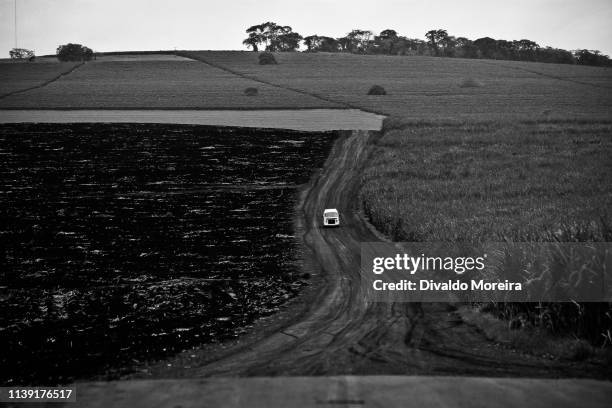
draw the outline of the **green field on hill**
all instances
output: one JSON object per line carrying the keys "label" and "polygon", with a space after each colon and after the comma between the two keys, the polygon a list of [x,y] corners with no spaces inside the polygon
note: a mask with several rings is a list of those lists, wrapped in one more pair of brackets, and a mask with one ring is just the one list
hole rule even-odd
{"label": "green field on hill", "polygon": [[[0,108],[56,109],[60,108],[75,109],[90,108],[94,109],[125,108],[158,109],[162,108],[223,109],[304,108],[333,108],[341,105],[323,101],[311,96],[245,79],[197,61],[185,60],[152,60],[146,56],[141,59],[137,58],[111,61],[104,59],[89,62],[44,87],[0,99]],[[23,79],[34,75],[43,67],[42,79],[51,76],[61,64],[0,64],[0,73],[10,72],[20,84],[26,82],[14,71],[17,66],[23,66]],[[250,87],[257,87],[258,95],[254,97],[245,95],[244,90]]]}
{"label": "green field on hill", "polygon": [[[277,65],[258,65],[258,53],[233,51],[203,51],[180,53],[211,64],[194,61],[148,56],[129,58],[103,58],[99,61],[91,61],[44,87],[0,99],[0,108],[129,108],[206,109],[333,108],[350,106],[413,120],[483,120],[576,118],[589,119],[606,119],[612,116],[612,68],[505,61],[423,57],[314,53],[276,53]],[[51,79],[66,71],[65,64],[0,63],[0,75],[8,80],[1,82],[6,92],[27,88]],[[366,95],[372,85],[383,86],[388,94],[381,96]],[[253,86],[259,91],[257,96],[245,96],[244,90]]]}
{"label": "green field on hill", "polygon": [[72,62],[62,63],[48,63],[0,62],[0,96],[41,85],[56,78],[60,75],[69,71],[78,64]]}
{"label": "green field on hill", "polygon": [[[206,51],[185,54],[231,70],[239,74],[310,93],[365,109],[409,119],[451,119],[498,120],[512,118],[527,118],[532,119],[578,117],[583,118],[609,118],[612,114],[612,69],[607,68],[505,61],[446,58],[317,53],[286,53],[276,54],[278,65],[258,65],[256,52]],[[383,86],[388,94],[383,96],[368,96],[367,92],[373,84]]]}

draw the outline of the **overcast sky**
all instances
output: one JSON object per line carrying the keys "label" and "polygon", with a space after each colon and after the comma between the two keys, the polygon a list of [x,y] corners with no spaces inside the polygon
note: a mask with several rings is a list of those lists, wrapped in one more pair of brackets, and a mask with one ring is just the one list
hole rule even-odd
{"label": "overcast sky", "polygon": [[426,31],[436,28],[446,29],[451,35],[467,37],[471,39],[488,36],[498,39],[515,40],[526,38],[543,45],[573,50],[578,48],[597,49],[608,55],[612,54],[612,0],[374,0],[308,0],[304,1],[274,0],[0,0],[0,57],[8,57],[8,51],[15,46],[14,25],[14,2],[17,1],[17,42],[19,47],[32,49],[39,55],[54,53],[58,45],[73,42],[84,44],[97,51],[181,49],[244,49],[241,42],[246,37],[244,31],[248,26],[268,21],[290,26],[304,36],[315,34],[341,37],[354,28],[369,29],[377,33],[386,28],[391,28],[408,37],[423,39]]}

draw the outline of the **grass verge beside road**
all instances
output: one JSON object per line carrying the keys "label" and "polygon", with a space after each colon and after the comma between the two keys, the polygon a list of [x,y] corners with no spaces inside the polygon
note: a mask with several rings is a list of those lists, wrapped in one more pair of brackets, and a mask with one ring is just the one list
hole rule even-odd
{"label": "grass verge beside road", "polygon": [[593,346],[586,340],[570,336],[557,337],[550,334],[545,328],[532,326],[518,330],[513,327],[513,322],[505,322],[488,313],[484,312],[488,305],[482,306],[461,306],[458,312],[464,322],[480,329],[489,340],[502,344],[510,348],[523,351],[528,350],[531,354],[554,359],[561,359],[571,361],[578,361],[591,358],[597,360],[612,363],[612,350]]}

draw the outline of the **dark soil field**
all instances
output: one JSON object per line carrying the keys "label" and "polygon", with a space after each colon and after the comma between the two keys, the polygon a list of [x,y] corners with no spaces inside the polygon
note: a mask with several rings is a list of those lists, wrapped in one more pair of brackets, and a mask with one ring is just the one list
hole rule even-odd
{"label": "dark soil field", "polygon": [[73,124],[69,125],[1,125],[0,130],[0,241],[3,253],[0,262],[0,348],[1,382],[5,384],[52,383],[103,374],[112,379],[146,359],[158,358],[193,345],[235,337],[255,318],[274,312],[306,282],[295,266],[299,256],[292,225],[297,186],[308,181],[313,170],[322,166],[336,134],[211,128],[202,126]]}

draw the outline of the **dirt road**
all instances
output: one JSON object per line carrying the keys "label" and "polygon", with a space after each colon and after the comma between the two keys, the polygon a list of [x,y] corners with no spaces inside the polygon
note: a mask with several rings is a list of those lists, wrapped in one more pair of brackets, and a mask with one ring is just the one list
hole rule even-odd
{"label": "dirt road", "polygon": [[384,116],[362,111],[357,109],[310,109],[234,110],[230,109],[220,110],[174,110],[170,109],[158,110],[145,109],[119,110],[108,109],[98,110],[80,110],[0,110],[0,123],[88,123],[92,122],[101,123],[155,123],[242,127],[287,129],[316,132],[320,131],[357,129],[375,130],[380,129]]}
{"label": "dirt road", "polygon": [[[303,193],[303,198],[299,213],[298,226],[304,233],[305,256],[309,267],[319,271],[327,280],[323,290],[314,296],[304,312],[265,336],[241,342],[228,348],[217,348],[194,360],[179,358],[140,377],[280,376],[315,375],[369,375],[373,374],[398,375],[461,375],[529,377],[571,377],[612,378],[611,368],[587,363],[561,362],[508,349],[487,339],[479,329],[464,323],[451,304],[372,303],[371,294],[360,287],[360,243],[380,240],[379,236],[361,216],[358,197],[361,170],[373,147],[370,139],[378,136],[375,132],[355,131],[344,133],[335,144],[323,170]],[[322,230],[320,218],[324,208],[336,208],[340,211],[342,228]]]}
{"label": "dirt road", "polygon": [[[610,382],[582,379],[528,379],[465,377],[460,378],[444,376],[431,377],[417,376],[334,376],[330,377],[266,377],[128,381],[81,384],[77,387],[76,403],[65,403],[68,408],[85,407],[105,408],[110,407],[176,407],[189,408],[193,407],[304,408],[338,407],[347,408],[382,407],[422,408],[433,407],[522,408],[526,407],[557,408],[589,407],[598,408],[608,407],[612,386]],[[588,395],[588,400],[580,400],[574,396]]]}

